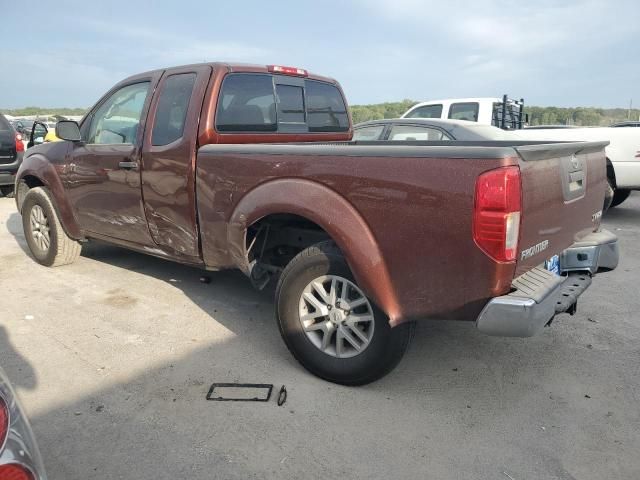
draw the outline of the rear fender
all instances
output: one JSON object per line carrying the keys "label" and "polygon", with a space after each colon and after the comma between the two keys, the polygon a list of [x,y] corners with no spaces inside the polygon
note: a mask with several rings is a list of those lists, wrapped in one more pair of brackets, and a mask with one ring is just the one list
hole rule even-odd
{"label": "rear fender", "polygon": [[397,296],[393,287],[387,267],[376,240],[365,221],[352,205],[344,198],[325,186],[312,181],[300,179],[279,179],[262,184],[245,195],[237,205],[230,218],[228,230],[229,251],[233,261],[245,274],[249,274],[249,266],[246,245],[246,237],[247,227],[269,214],[294,214],[305,218],[322,227],[342,251],[358,284],[363,290],[389,317],[392,325],[400,320],[400,312]]}
{"label": "rear fender", "polygon": [[63,185],[57,170],[58,168],[63,169],[64,165],[53,165],[42,155],[35,153],[25,158],[17,174],[16,184],[19,184],[21,180],[27,177],[35,177],[48,189],[53,199],[53,204],[56,209],[61,223],[67,235],[75,240],[82,240],[83,236],[76,220],[71,206],[67,199]]}

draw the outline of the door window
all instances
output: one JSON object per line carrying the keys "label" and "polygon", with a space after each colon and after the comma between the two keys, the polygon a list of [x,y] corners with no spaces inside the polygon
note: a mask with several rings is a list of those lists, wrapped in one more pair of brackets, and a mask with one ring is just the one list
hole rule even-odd
{"label": "door window", "polygon": [[159,146],[167,145],[179,139],[183,136],[185,122],[190,100],[195,82],[196,77],[195,73],[174,74],[165,79],[160,95],[156,111],[152,135],[152,146]]}
{"label": "door window", "polygon": [[131,144],[135,142],[142,112],[149,88],[149,82],[142,82],[121,88],[111,95],[93,114],[87,140],[88,144]]}

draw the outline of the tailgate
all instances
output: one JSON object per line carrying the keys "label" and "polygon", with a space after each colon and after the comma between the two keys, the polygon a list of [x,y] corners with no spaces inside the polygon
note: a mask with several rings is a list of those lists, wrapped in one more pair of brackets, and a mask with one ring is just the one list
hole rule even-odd
{"label": "tailgate", "polygon": [[520,146],[515,148],[521,159],[520,164],[522,188],[522,212],[516,276],[520,275],[562,251],[599,227],[605,195],[606,177],[606,162],[604,149],[608,142],[568,142]]}
{"label": "tailgate", "polygon": [[11,164],[15,162],[16,158],[16,144],[15,135],[13,131],[0,129],[0,165],[5,164]]}

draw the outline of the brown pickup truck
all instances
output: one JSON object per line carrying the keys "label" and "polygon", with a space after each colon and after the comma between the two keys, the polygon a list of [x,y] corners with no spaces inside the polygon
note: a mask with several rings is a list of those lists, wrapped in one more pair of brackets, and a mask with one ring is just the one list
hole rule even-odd
{"label": "brown pickup truck", "polygon": [[289,350],[309,371],[331,381],[346,384],[365,384],[389,372],[405,353],[419,318],[473,320],[480,331],[493,335],[532,336],[551,322],[557,313],[574,313],[577,300],[598,270],[615,268],[618,261],[617,237],[599,228],[606,183],[604,143],[480,142],[350,142],[352,130],[344,96],[337,82],[296,68],[207,64],[160,70],[134,76],[118,84],[99,101],[79,124],[59,121],[55,134],[64,141],[29,148],[17,176],[16,200],[30,249],[37,262],[50,266],[70,263],[79,256],[82,243],[92,238],[209,270],[240,268],[258,289],[277,279],[275,306],[279,328]]}

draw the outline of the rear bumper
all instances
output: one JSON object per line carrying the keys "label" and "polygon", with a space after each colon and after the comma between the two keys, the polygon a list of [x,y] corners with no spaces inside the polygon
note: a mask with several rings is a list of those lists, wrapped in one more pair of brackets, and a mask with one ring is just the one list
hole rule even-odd
{"label": "rear bumper", "polygon": [[15,161],[9,164],[0,164],[0,186],[13,185],[15,182],[16,174],[22,161],[24,152],[18,152],[17,157]]}
{"label": "rear bumper", "polygon": [[0,186],[4,186],[11,185],[15,184],[16,172],[12,172],[0,171]]}
{"label": "rear bumper", "polygon": [[563,252],[560,258],[560,267],[564,276],[559,276],[540,267],[535,268],[515,279],[512,284],[515,290],[507,295],[494,298],[486,305],[476,320],[476,324],[479,330],[489,335],[517,337],[529,337],[537,334],[559,313],[575,313],[578,297],[591,285],[591,276],[601,270],[611,270],[617,267],[619,254],[617,238],[610,232],[603,230],[589,236]]}

